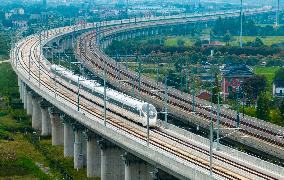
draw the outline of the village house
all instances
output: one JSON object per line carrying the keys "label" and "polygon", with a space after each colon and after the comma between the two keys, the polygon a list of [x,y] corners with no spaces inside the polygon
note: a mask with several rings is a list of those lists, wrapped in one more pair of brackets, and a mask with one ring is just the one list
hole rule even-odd
{"label": "village house", "polygon": [[254,74],[251,68],[244,64],[227,64],[229,65],[225,65],[223,69],[221,70],[222,74],[222,89],[223,97],[224,101],[230,94],[237,92],[237,90],[241,85],[244,80],[253,76]]}

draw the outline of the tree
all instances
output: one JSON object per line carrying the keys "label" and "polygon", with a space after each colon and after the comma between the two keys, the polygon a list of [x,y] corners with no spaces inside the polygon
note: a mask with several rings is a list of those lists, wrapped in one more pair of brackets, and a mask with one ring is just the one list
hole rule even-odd
{"label": "tree", "polygon": [[185,43],[185,41],[181,39],[178,39],[177,42],[177,44],[179,47],[183,47]]}
{"label": "tree", "polygon": [[257,101],[257,105],[256,114],[257,118],[265,120],[268,120],[269,118],[269,100],[265,93],[261,93],[258,98]]}
{"label": "tree", "polygon": [[283,123],[283,119],[281,113],[279,109],[272,109],[269,114],[269,116],[270,122],[275,124],[280,125]]}
{"label": "tree", "polygon": [[275,81],[277,81],[278,84],[282,86],[284,86],[284,68],[281,68],[275,72],[274,82]]}
{"label": "tree", "polygon": [[258,37],[256,37],[256,38],[252,44],[253,47],[260,47],[264,46],[264,44],[260,38]]}
{"label": "tree", "polygon": [[200,40],[196,40],[196,43],[195,41],[194,46],[199,47],[203,46],[202,45],[202,41],[199,39]]}
{"label": "tree", "polygon": [[279,108],[282,116],[284,119],[284,100],[282,100],[282,101]]}
{"label": "tree", "polygon": [[227,46],[229,46],[230,42],[232,37],[229,31],[228,30],[224,36],[224,41],[225,41]]}
{"label": "tree", "polygon": [[[219,80],[218,82],[217,72],[215,75],[215,79],[214,86],[212,90],[212,102],[216,104],[218,103],[218,95],[220,91]],[[219,100],[220,104],[221,102],[220,103],[221,98],[219,98]]]}
{"label": "tree", "polygon": [[250,101],[250,102],[254,102],[254,101],[260,94],[261,93],[265,90],[267,82],[265,76],[255,75],[247,79],[245,79],[242,85],[243,86],[243,90],[246,96]]}

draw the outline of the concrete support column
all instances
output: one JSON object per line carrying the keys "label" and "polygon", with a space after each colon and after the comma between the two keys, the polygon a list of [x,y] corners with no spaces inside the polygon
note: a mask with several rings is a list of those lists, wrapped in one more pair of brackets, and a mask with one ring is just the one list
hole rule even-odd
{"label": "concrete support column", "polygon": [[35,94],[33,94],[32,98],[32,102],[33,106],[32,104],[33,109],[32,114],[32,128],[37,130],[41,130],[42,122],[42,114],[40,110],[40,106],[38,102],[40,97]]}
{"label": "concrete support column", "polygon": [[24,103],[25,95],[25,84],[22,80],[21,82],[21,89],[22,99],[22,103]]}
{"label": "concrete support column", "polygon": [[28,92],[27,93],[27,113],[28,115],[32,115],[33,114],[33,110],[32,97],[32,92],[30,91]]}
{"label": "concrete support column", "polygon": [[42,136],[47,136],[51,135],[51,120],[49,114],[48,109],[46,106],[45,108],[41,108],[42,116]]}
{"label": "concrete support column", "polygon": [[123,154],[122,159],[124,160],[125,168],[125,180],[151,180],[153,179],[153,175],[154,167],[146,162],[131,154],[126,152],[126,153]]}
{"label": "concrete support column", "polygon": [[51,121],[51,125],[52,141],[52,145],[54,146],[59,145],[63,145],[63,138],[64,136],[63,132],[64,132],[63,128],[63,124],[61,122],[60,118],[60,114],[58,110],[54,107],[50,107],[48,108]]}
{"label": "concrete support column", "polygon": [[82,131],[78,128],[74,128],[75,139],[74,144],[74,168],[77,169],[83,168],[83,163],[84,165],[83,160],[84,162],[83,152],[82,135]]}
{"label": "concrete support column", "polygon": [[22,85],[21,80],[22,79],[18,78],[18,85],[19,89],[20,99],[22,99]]}
{"label": "concrete support column", "polygon": [[27,98],[28,94],[27,86],[25,83],[24,90],[24,103],[23,101],[24,105],[24,109],[27,110],[27,102],[28,96]]}
{"label": "concrete support column", "polygon": [[123,180],[125,175],[124,176],[125,173],[123,161],[122,162],[121,155],[123,154],[123,150],[120,148],[110,143],[105,140],[98,141],[101,148],[101,180]]}
{"label": "concrete support column", "polygon": [[62,118],[64,122],[64,157],[73,157],[74,155],[74,138],[73,129],[71,123],[71,118],[61,116],[60,118]]}
{"label": "concrete support column", "polygon": [[87,158],[86,156],[87,164],[87,177],[100,177],[101,175],[101,150],[98,143],[97,142],[98,137],[90,133],[87,133]]}
{"label": "concrete support column", "polygon": [[41,135],[43,136],[47,136],[51,135],[51,121],[50,116],[48,111],[48,107],[52,106],[51,105],[50,103],[43,99],[42,99],[38,101],[40,102],[39,103],[42,115],[42,128],[41,128],[42,130]]}

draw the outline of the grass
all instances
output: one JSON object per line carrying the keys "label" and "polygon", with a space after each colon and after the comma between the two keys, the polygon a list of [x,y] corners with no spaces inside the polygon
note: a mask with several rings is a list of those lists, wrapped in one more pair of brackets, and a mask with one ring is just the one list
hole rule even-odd
{"label": "grass", "polygon": [[51,177],[41,171],[41,169],[37,166],[35,162],[44,164],[44,159],[42,155],[33,148],[33,146],[24,139],[23,135],[18,133],[14,134],[9,133],[9,135],[13,137],[15,141],[0,140],[0,178],[7,179],[14,179],[14,177],[18,177],[18,179],[25,179],[52,179]]}
{"label": "grass", "polygon": [[268,85],[271,85],[272,87],[274,76],[275,76],[275,72],[281,68],[279,67],[256,67],[254,71],[255,71],[256,74],[260,75],[264,75],[266,77]]}
{"label": "grass", "polygon": [[272,94],[272,90],[273,80],[275,76],[275,72],[281,68],[279,67],[256,67],[254,70],[257,75],[262,75],[266,77],[267,83],[267,90],[266,90],[270,95]]}
{"label": "grass", "polygon": [[186,47],[192,46],[194,42],[193,39],[185,36],[180,36],[176,37],[170,37],[166,39],[164,45],[168,47],[177,47],[178,45],[178,40],[183,40],[185,42],[184,45]]}
{"label": "grass", "polygon": [[48,154],[56,154],[56,156],[53,156],[53,160],[54,160],[60,163],[61,166],[75,179],[94,179],[96,180],[101,178],[87,178],[86,175],[86,168],[80,169],[78,171],[73,168],[73,158],[65,158],[63,154],[64,149],[62,148],[64,147],[60,146],[53,147],[51,143],[51,140],[47,139],[49,140],[41,140],[40,143],[45,149],[46,150]]}
{"label": "grass", "polygon": [[[17,109],[13,109],[12,103],[20,101],[19,97],[17,81],[17,76],[13,71],[9,63],[0,64],[0,96],[4,97],[5,101],[0,101],[0,179],[51,179],[62,179],[63,175],[62,172],[67,173],[72,176],[73,179],[87,179],[86,174],[86,169],[81,169],[78,171],[73,168],[73,158],[64,158],[62,146],[52,147],[50,138],[42,140],[38,143],[34,143],[38,141],[37,135],[30,134],[31,130],[31,123],[30,119],[26,114],[22,107]],[[29,138],[33,136],[37,137],[35,141]],[[12,141],[8,141],[7,139],[12,139]],[[44,171],[48,171],[47,175]],[[101,178],[93,178],[97,180]]]}
{"label": "grass", "polygon": [[[264,44],[265,45],[270,46],[274,44],[276,44],[283,43],[284,41],[284,36],[266,36],[264,37],[259,37],[262,41]],[[251,42],[254,41],[257,36],[243,36],[243,43]],[[235,36],[234,35],[233,40],[231,43],[233,45],[237,45],[239,40],[239,37]]]}

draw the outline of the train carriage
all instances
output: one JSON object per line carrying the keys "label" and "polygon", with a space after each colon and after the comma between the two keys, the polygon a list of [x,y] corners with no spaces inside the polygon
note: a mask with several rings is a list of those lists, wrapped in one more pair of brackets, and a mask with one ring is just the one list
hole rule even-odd
{"label": "train carriage", "polygon": [[[108,103],[107,108],[131,120],[139,123],[143,125],[143,126],[147,126],[147,103],[139,100],[135,98],[129,96],[125,94],[109,88],[107,88],[106,93],[106,98]],[[64,80],[74,85],[74,86],[78,86],[78,82],[80,84],[80,88],[86,92],[92,95],[95,101],[102,106],[104,98],[104,88],[99,83],[89,80],[88,80],[83,77],[74,74],[70,71],[61,66],[55,65],[51,65],[51,69],[52,73]],[[149,127],[153,127],[157,126],[157,112],[155,107],[151,104],[149,104],[149,113],[148,111],[149,119]],[[55,80],[58,81],[58,79]]]}

